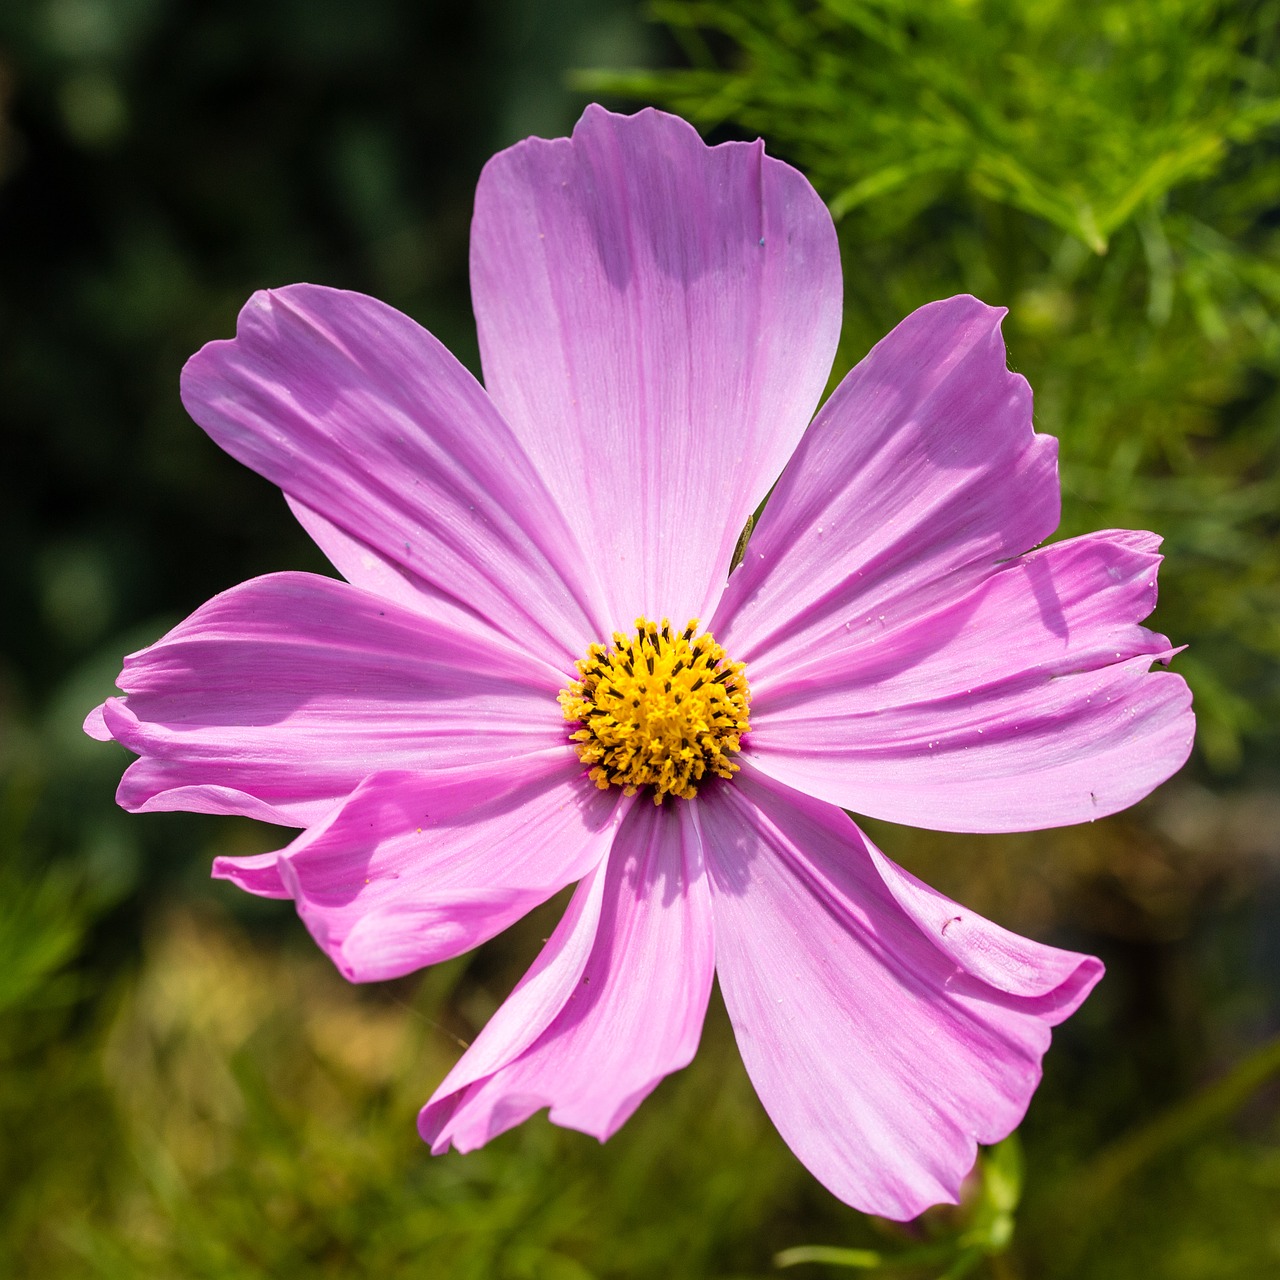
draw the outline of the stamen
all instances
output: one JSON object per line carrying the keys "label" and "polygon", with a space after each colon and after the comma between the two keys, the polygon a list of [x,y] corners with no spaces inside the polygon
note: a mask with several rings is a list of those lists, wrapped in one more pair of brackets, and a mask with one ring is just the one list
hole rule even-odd
{"label": "stamen", "polygon": [[[669,794],[691,800],[708,775],[729,779],[739,768],[729,757],[740,750],[742,736],[749,728],[750,693],[743,663],[731,663],[709,633],[697,637],[698,620],[693,618],[682,632],[673,634],[670,623],[637,618],[634,637],[615,631],[612,650],[594,643],[577,666],[579,677],[558,695],[566,720],[578,726],[569,735],[591,778],[601,790],[616,785],[632,796],[640,787],[652,786],[654,803],[661,804]],[[607,709],[600,705],[601,699],[612,699]]]}

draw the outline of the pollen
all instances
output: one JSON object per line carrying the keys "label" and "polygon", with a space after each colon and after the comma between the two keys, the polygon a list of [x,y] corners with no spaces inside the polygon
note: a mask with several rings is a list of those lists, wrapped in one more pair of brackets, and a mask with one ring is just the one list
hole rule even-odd
{"label": "pollen", "polygon": [[621,786],[627,796],[651,786],[655,804],[662,804],[668,795],[692,800],[702,782],[712,775],[728,780],[739,768],[730,758],[740,750],[742,735],[748,730],[750,693],[743,664],[731,662],[710,634],[698,634],[699,620],[691,620],[683,631],[674,633],[667,619],[660,624],[638,617],[633,635],[615,631],[612,646],[594,643],[576,667],[580,678],[558,694],[565,719],[579,726],[569,735],[598,789]]}

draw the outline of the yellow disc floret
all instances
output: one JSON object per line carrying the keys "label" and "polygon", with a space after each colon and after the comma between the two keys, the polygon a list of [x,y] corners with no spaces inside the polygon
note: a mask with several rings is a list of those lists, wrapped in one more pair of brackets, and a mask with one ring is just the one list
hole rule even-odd
{"label": "yellow disc floret", "polygon": [[723,650],[708,633],[697,637],[698,620],[694,618],[682,632],[673,632],[667,619],[660,624],[638,617],[634,636],[615,631],[612,647],[595,643],[576,667],[580,677],[558,695],[566,719],[581,726],[569,735],[592,779],[601,790],[617,784],[630,796],[643,786],[652,786],[655,805],[672,795],[691,800],[707,775],[729,778],[739,767],[728,758],[740,749],[741,735],[748,730],[750,694],[742,663],[727,662]]}

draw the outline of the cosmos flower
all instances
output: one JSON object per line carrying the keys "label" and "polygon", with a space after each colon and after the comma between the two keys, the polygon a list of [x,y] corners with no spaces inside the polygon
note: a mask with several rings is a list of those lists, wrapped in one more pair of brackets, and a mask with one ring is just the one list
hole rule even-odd
{"label": "cosmos flower", "polygon": [[[1030,388],[1007,369],[997,310],[964,296],[923,306],[874,347],[813,417],[834,358],[841,317],[841,274],[832,219],[804,177],[751,143],[706,147],[686,122],[651,110],[625,118],[589,107],[570,139],[528,139],[491,160],[477,188],[470,267],[485,386],[412,320],[369,297],[304,284],[254,295],[232,340],[210,343],[183,370],[183,403],[218,445],[274,483],[345,581],[292,572],[264,576],[224,592],[123,666],[120,688],[85,725],[137,753],[119,788],[125,808],[240,814],[304,829],[278,853],[216,860],[215,873],[258,895],[293,898],[306,927],[349,980],[390,979],[473,948],[570,883],[578,886],[541,955],[423,1109],[419,1129],[434,1151],[472,1149],[547,1106],[553,1122],[608,1138],[663,1077],[691,1060],[716,975],[746,1066],[765,1108],[796,1154],[834,1194],[862,1209],[901,1219],[955,1196],[980,1144],[1002,1139],[1024,1116],[1053,1027],[1077,1008],[1102,973],[1098,960],[1019,938],[950,901],[886,859],[844,811],[953,832],[1020,831],[1090,820],[1131,805],[1184,763],[1194,731],[1185,682],[1165,671],[1170,642],[1139,625],[1156,603],[1156,537],[1108,531],[1040,547],[1060,520],[1055,439],[1033,431]],[[736,568],[738,534],[776,481]]]}

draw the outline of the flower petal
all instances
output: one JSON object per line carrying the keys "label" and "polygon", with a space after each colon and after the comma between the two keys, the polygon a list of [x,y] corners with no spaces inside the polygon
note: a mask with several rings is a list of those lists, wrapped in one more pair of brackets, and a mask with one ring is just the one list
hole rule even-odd
{"label": "flower petal", "polygon": [[[600,876],[578,888],[573,924],[556,932],[536,966],[432,1097],[420,1116],[419,1129],[434,1151],[474,1149],[548,1105],[552,1122],[605,1139],[619,1128],[662,1077],[687,1064],[696,1050],[715,968],[709,894],[702,866],[701,849],[689,805],[636,803],[619,831],[600,885]],[[558,1001],[546,999],[550,987]]]}
{"label": "flower petal", "polygon": [[1020,1122],[1040,1077],[1040,1061],[1050,1041],[1050,1029],[1076,1009],[1103,972],[1099,961],[1018,938],[938,895],[889,863],[839,810],[775,784],[746,765],[733,785],[712,789],[698,803],[712,886],[718,977],[747,1069],[770,1116],[799,1159],[837,1196],[863,1211],[903,1220],[938,1202],[954,1202],[978,1144],[999,1141]]}
{"label": "flower petal", "polygon": [[762,142],[707,147],[683,120],[651,110],[627,118],[591,105],[569,139],[529,139],[491,159],[479,181],[472,233],[471,277],[486,386],[537,465],[598,570],[613,627],[629,627],[635,616],[706,619],[719,597],[738,533],[779,472],[813,412],[830,370],[840,327],[841,280],[835,231],[825,207],[800,173],[764,155]]}
{"label": "flower petal", "polygon": [[87,736],[97,741],[108,742],[114,739],[105,721],[103,707],[100,705],[95,707],[87,714],[82,727]]}
{"label": "flower petal", "polygon": [[564,744],[564,725],[555,694],[565,679],[554,669],[495,636],[469,635],[347,584],[309,574],[287,573],[252,580],[215,597],[151,647],[127,658],[118,683],[128,696],[106,702],[102,716],[112,736],[141,757],[125,772],[118,798],[127,809],[240,813],[294,826],[315,822],[374,771],[400,768],[420,770],[498,760]]}
{"label": "flower petal", "polygon": [[[455,956],[491,938],[561,888],[589,873],[607,853],[628,805],[619,791],[601,792],[589,784],[571,746],[499,763],[425,773],[385,772],[370,777],[324,821],[307,830],[277,855],[274,871],[319,945],[351,981],[385,980]],[[266,896],[277,896],[264,858],[216,860],[213,873]]]}
{"label": "flower petal", "polygon": [[348,533],[302,502],[286,494],[286,503],[306,532],[347,582],[418,612],[426,612],[461,631],[493,637],[494,628],[461,602],[442,595],[414,573],[360,539]]}
{"label": "flower petal", "polygon": [[[440,1137],[468,1086],[486,1078],[516,1059],[535,1043],[576,992],[594,947],[601,915],[608,864],[606,859],[597,865],[576,888],[564,915],[534,962],[420,1112],[419,1130],[423,1139],[432,1145],[433,1155],[448,1150],[451,1137]],[[503,1128],[515,1126],[539,1108],[536,1104],[515,1117]],[[481,1136],[474,1145],[481,1145],[485,1139]]]}
{"label": "flower petal", "polygon": [[1024,379],[1008,371],[999,325],[1004,312],[963,295],[924,306],[906,318],[844,379],[813,422],[771,496],[712,625],[715,635],[736,660],[749,663],[753,690],[760,679],[779,677],[792,666],[838,653],[850,643],[845,621],[927,612],[962,593],[1000,561],[1028,550],[1051,534],[1060,520],[1055,438],[1032,432],[1030,390]]}
{"label": "flower petal", "polygon": [[1094,819],[1134,804],[1183,765],[1195,734],[1189,691],[1180,676],[1148,669],[1172,655],[1168,639],[1139,625],[1155,605],[1158,539],[1149,534],[1114,530],[1054,544],[999,566],[965,596],[926,617],[894,616],[883,622],[849,613],[846,647],[771,678],[753,679],[751,757],[769,776],[848,809],[913,825],[964,831],[1028,830]]}
{"label": "flower petal", "polygon": [[523,450],[480,386],[438,341],[403,314],[364,295],[307,285],[256,293],[240,313],[236,339],[210,343],[188,361],[182,379],[183,401],[194,419],[228,452],[282,488],[287,496],[404,574],[418,590],[422,609],[451,618],[459,609],[524,643],[533,635],[548,655],[574,659],[603,632],[599,610],[588,596],[581,552]]}

